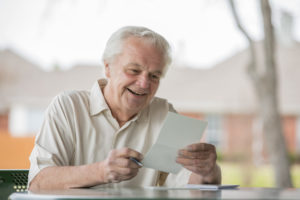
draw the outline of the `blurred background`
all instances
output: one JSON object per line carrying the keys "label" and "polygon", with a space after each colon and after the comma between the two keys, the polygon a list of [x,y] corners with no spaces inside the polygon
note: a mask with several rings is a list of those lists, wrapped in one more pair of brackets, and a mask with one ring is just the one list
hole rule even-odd
{"label": "blurred background", "polygon": [[[162,81],[157,96],[167,98],[181,114],[209,121],[203,140],[217,146],[218,161],[223,171],[223,184],[239,184],[244,187],[276,187],[274,169],[270,160],[271,152],[267,153],[262,124],[262,120],[258,117],[259,101],[256,96],[255,89],[247,72],[247,67],[251,58],[249,54],[249,44],[236,24],[229,2],[225,0],[88,0],[0,0],[0,169],[29,169],[29,156],[34,144],[34,138],[42,124],[44,111],[54,96],[65,90],[75,90],[90,89],[94,81],[103,76],[101,57],[107,39],[117,29],[126,25],[136,25],[145,26],[163,35],[172,45],[173,62],[166,76]],[[282,126],[282,132],[287,151],[287,158],[290,164],[290,173],[294,187],[300,187],[300,69],[300,0],[270,0],[276,45],[275,50],[278,107]],[[236,1],[235,6],[241,22],[253,40],[258,56],[259,63],[265,59],[261,50],[265,39],[260,1]]]}

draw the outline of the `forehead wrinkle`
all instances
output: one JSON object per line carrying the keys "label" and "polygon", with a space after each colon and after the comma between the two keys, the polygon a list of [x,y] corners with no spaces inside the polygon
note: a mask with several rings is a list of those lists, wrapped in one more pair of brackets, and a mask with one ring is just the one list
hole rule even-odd
{"label": "forehead wrinkle", "polygon": [[[122,49],[122,53],[127,53],[133,57],[139,57],[140,53],[140,47],[141,48],[146,51],[152,51],[151,49],[155,48],[155,52],[160,56],[157,58],[150,58],[152,62],[154,62],[158,65],[162,65],[162,61],[163,59],[160,55],[161,53],[159,49],[150,41],[141,39],[142,38],[134,37],[128,37],[123,43]],[[139,46],[139,48],[134,47],[136,46],[130,44],[131,41],[134,44],[141,44],[141,46]],[[144,59],[143,57],[140,58]]]}
{"label": "forehead wrinkle", "polygon": [[143,66],[135,62],[131,62],[128,64],[129,66],[132,65],[138,67],[143,67]]}
{"label": "forehead wrinkle", "polygon": [[[128,38],[124,41],[122,46],[122,50],[120,54],[121,55],[127,54],[128,55],[127,59],[128,63],[124,66],[134,66],[144,70],[146,69],[148,72],[148,65],[152,65],[161,66],[163,65],[160,54],[157,53],[158,49],[152,44],[147,41],[141,40],[138,38],[131,37],[129,38]],[[147,52],[150,51],[152,52],[152,48],[154,47],[157,54],[152,57],[147,56],[146,58],[143,54],[141,54],[140,49],[141,48]],[[153,69],[155,70],[148,73],[162,75],[163,73],[164,67],[161,68],[163,69]],[[135,47],[137,46],[134,45],[142,43],[142,45],[137,48]]]}

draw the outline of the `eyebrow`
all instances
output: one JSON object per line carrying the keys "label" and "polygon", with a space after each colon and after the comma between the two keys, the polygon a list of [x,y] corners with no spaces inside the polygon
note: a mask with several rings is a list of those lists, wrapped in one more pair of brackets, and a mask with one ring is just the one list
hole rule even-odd
{"label": "eyebrow", "polygon": [[127,66],[131,66],[132,65],[138,67],[142,67],[140,64],[136,63],[130,63],[128,64],[127,65]]}
{"label": "eyebrow", "polygon": [[[132,62],[126,65],[129,66],[133,66],[141,68],[145,68],[143,66],[137,63]],[[162,71],[158,70],[157,71],[151,72],[149,73],[153,74],[157,74],[161,75],[162,73]]]}

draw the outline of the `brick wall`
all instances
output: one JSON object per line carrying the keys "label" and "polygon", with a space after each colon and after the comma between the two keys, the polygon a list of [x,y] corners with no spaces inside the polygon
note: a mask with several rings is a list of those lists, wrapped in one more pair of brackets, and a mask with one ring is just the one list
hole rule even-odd
{"label": "brick wall", "polygon": [[1,132],[4,133],[8,132],[8,113],[4,114],[0,114],[0,134]]}
{"label": "brick wall", "polygon": [[286,143],[287,148],[289,152],[296,152],[296,121],[296,117],[292,116],[285,116],[282,121],[283,121],[283,129],[285,137]]}
{"label": "brick wall", "polygon": [[242,155],[250,156],[252,151],[252,133],[253,121],[253,117],[249,115],[227,115],[224,119],[224,128],[227,135],[227,140],[225,145],[224,146],[224,154],[229,154],[237,156]]}
{"label": "brick wall", "polygon": [[[226,134],[226,140],[222,141],[223,143],[221,151],[222,151],[222,154],[234,157],[243,156],[252,159],[253,155],[253,148],[258,148],[256,144],[254,144],[254,134],[255,129],[254,116],[250,115],[233,114],[223,116],[223,120],[224,128],[223,134]],[[289,152],[296,153],[296,133],[297,129],[296,122],[296,117],[292,116],[284,116],[282,119],[283,130],[286,142],[286,145]],[[259,138],[262,146],[259,150],[264,161],[267,157],[265,144],[263,140],[263,136],[261,132],[257,132]],[[203,119],[205,115],[196,113],[180,113],[182,114],[191,117],[199,119]]]}

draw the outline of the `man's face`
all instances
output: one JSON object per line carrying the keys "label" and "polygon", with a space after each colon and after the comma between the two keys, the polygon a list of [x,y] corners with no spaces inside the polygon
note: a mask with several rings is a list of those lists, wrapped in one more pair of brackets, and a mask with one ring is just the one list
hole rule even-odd
{"label": "man's face", "polygon": [[109,99],[109,105],[114,112],[129,112],[135,114],[137,113],[149,103],[157,91],[163,70],[163,58],[161,54],[150,42],[142,40],[141,38],[131,37],[124,41],[122,52],[110,63],[105,63],[106,73],[108,80],[107,88]]}

